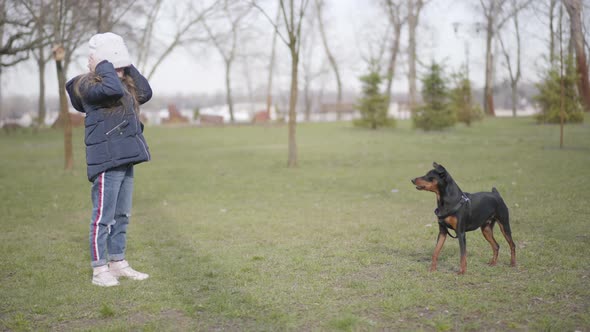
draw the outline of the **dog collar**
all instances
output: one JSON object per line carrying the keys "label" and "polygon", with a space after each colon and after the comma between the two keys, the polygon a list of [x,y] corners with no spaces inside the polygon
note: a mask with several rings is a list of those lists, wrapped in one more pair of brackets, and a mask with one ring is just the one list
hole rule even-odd
{"label": "dog collar", "polygon": [[462,193],[461,199],[459,201],[451,210],[444,214],[440,214],[440,212],[438,208],[436,208],[434,212],[437,217],[438,217],[439,221],[444,219],[449,216],[456,213],[462,206],[464,204],[468,202],[470,202],[470,200],[466,195],[465,193]]}

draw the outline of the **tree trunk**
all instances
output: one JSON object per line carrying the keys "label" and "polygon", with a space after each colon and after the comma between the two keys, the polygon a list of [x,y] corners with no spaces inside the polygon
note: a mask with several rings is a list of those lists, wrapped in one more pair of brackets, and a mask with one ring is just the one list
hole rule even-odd
{"label": "tree trunk", "polygon": [[304,85],[304,118],[307,123],[311,120],[311,116],[312,98],[313,97],[310,91],[310,87],[309,80],[304,80],[305,84]]}
{"label": "tree trunk", "polygon": [[511,89],[512,109],[512,113],[513,117],[516,117],[517,115],[518,95],[517,90],[517,86],[518,82],[514,80],[511,83]]}
{"label": "tree trunk", "polygon": [[512,81],[512,99],[513,113],[513,117],[517,117],[518,95],[518,84],[521,77],[521,47],[520,28],[518,14],[516,11],[513,18],[516,37],[517,43],[517,64],[516,73]]}
{"label": "tree trunk", "polygon": [[[561,5],[559,8],[559,51],[560,73],[560,149],[564,148],[563,147],[564,130],[565,102],[564,69],[563,43],[563,8]],[[569,53],[570,58],[574,53]]]}
{"label": "tree trunk", "polygon": [[[3,99],[3,93],[2,82],[3,70],[0,66],[0,121],[4,120],[3,119],[3,109],[2,105]],[[1,55],[0,58],[1,60]]]}
{"label": "tree trunk", "polygon": [[513,118],[517,116],[518,97],[518,84],[520,80],[521,76],[521,47],[520,28],[518,14],[515,0],[513,0],[512,5],[515,10],[512,18],[514,26],[515,35],[516,41],[516,68],[514,71],[511,64],[510,55],[510,50],[505,48],[501,35],[498,39],[505,57],[506,63],[508,68],[511,85],[512,114]]}
{"label": "tree trunk", "polygon": [[271,55],[269,66],[267,85],[266,111],[267,113],[268,118],[270,119],[272,103],[272,86],[274,66],[275,58],[275,54],[277,34],[275,33],[273,37]]}
{"label": "tree trunk", "polygon": [[550,63],[552,66],[555,60],[555,43],[554,22],[554,11],[557,4],[557,0],[550,0],[549,9],[549,25],[550,33],[549,38],[550,36],[549,43],[549,57]]}
{"label": "tree trunk", "polygon": [[395,70],[396,66],[397,56],[399,52],[400,40],[402,25],[400,24],[395,24],[394,29],[394,39],[392,44],[391,53],[391,57],[388,65],[387,76],[386,94],[387,100],[387,106],[389,106],[391,97],[393,81],[395,74]]}
{"label": "tree trunk", "polygon": [[[270,60],[269,67],[267,85],[267,97],[266,104],[266,110],[268,118],[269,120],[271,115],[272,99],[272,85],[274,68],[276,48],[276,44],[278,36],[278,32],[279,31],[275,30],[272,41]],[[281,12],[279,7],[276,14],[275,22],[279,21],[280,14]]]}
{"label": "tree trunk", "polygon": [[[4,45],[5,20],[6,16],[6,1],[0,1],[0,45]],[[0,67],[0,122],[3,118],[3,110],[2,103],[3,99],[2,82],[3,70],[1,66]],[[0,54],[0,59],[1,61],[2,57]]]}
{"label": "tree trunk", "polygon": [[578,89],[586,111],[590,111],[590,86],[587,61],[585,53],[583,32],[581,16],[582,5],[581,0],[564,0],[570,19],[573,46],[575,50],[578,75],[579,75],[578,84]]}
{"label": "tree trunk", "polygon": [[73,159],[72,136],[72,130],[71,119],[69,115],[68,104],[65,89],[66,80],[65,75],[62,64],[62,61],[56,61],[56,67],[58,79],[59,100],[60,108],[60,114],[59,116],[64,132],[65,170],[73,170]]}
{"label": "tree trunk", "polygon": [[298,93],[298,55],[294,45],[291,49],[292,62],[291,75],[291,82],[289,106],[289,119],[288,126],[289,130],[288,137],[289,142],[288,143],[289,146],[288,151],[288,167],[297,167],[297,155],[296,132],[296,108]]}
{"label": "tree trunk", "polygon": [[231,85],[231,61],[226,61],[226,71],[225,75],[226,91],[226,103],[227,103],[230,116],[230,122],[233,123],[235,122],[233,104]]}
{"label": "tree trunk", "polygon": [[65,56],[71,56],[71,54],[67,54],[63,46],[63,35],[61,34],[63,29],[62,22],[64,0],[55,0],[53,4],[54,8],[53,27],[55,45],[53,49],[53,55],[56,65],[56,71],[58,82],[58,89],[60,110],[57,124],[63,126],[64,134],[64,166],[65,170],[73,170],[72,130],[71,121],[69,114],[68,105],[65,88],[66,82],[64,63]]}
{"label": "tree trunk", "polygon": [[408,29],[409,33],[408,36],[409,40],[408,49],[408,74],[409,96],[409,107],[412,112],[416,105],[417,100],[416,93],[417,95],[416,80],[416,29],[418,21],[417,16],[414,12],[414,0],[408,0]]}
{"label": "tree trunk", "polygon": [[494,104],[493,95],[493,62],[492,47],[492,43],[494,32],[494,27],[493,14],[488,17],[487,33],[486,38],[486,62],[485,75],[484,98],[484,113],[488,115],[495,116]]}
{"label": "tree trunk", "polygon": [[38,60],[39,76],[39,85],[38,108],[38,112],[37,127],[42,127],[45,125],[46,111],[45,85],[45,71],[46,63],[44,57],[44,53],[41,47],[40,54],[40,59]]}
{"label": "tree trunk", "polygon": [[243,68],[244,72],[244,76],[246,83],[246,88],[248,97],[248,101],[250,106],[250,111],[253,115],[258,111],[254,103],[254,90],[253,86],[250,72],[251,68],[249,63],[249,59],[248,57],[244,57],[244,64]]}
{"label": "tree trunk", "polygon": [[330,50],[327,39],[323,22],[322,11],[323,1],[316,0],[316,5],[318,12],[319,28],[322,40],[326,55],[333,70],[335,75],[337,86],[337,108],[338,110],[337,115],[337,119],[340,120],[341,118],[340,106],[342,102],[342,84],[337,62]]}
{"label": "tree trunk", "polygon": [[97,29],[96,29],[98,34],[99,33],[104,32],[102,31],[103,23],[102,24],[103,17],[103,0],[98,0],[98,14]]}
{"label": "tree trunk", "polygon": [[[297,114],[296,110],[298,91],[298,68],[300,49],[302,38],[301,30],[305,12],[308,2],[304,1],[301,2],[296,15],[293,0],[289,1],[286,5],[285,0],[280,0],[279,5],[285,27],[288,34],[286,37],[281,34],[279,36],[284,42],[289,49],[291,54],[291,81],[289,107],[288,132],[288,155],[287,168],[297,167],[296,120]],[[278,22],[272,24],[278,32]],[[298,16],[296,21],[295,15]]]}
{"label": "tree trunk", "polygon": [[[45,83],[45,70],[47,62],[45,55],[45,46],[42,45],[38,48],[39,54],[37,59],[37,63],[39,72],[39,85],[38,108],[38,115],[37,119],[36,128],[44,127],[46,114]],[[43,20],[39,20],[37,23],[37,32],[39,36],[44,36]]]}

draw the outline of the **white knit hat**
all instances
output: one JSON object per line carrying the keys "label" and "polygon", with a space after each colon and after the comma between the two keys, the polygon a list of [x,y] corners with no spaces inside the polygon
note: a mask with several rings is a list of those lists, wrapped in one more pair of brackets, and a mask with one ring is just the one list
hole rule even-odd
{"label": "white knit hat", "polygon": [[104,60],[107,60],[113,64],[115,68],[121,68],[131,65],[131,59],[124,41],[122,37],[111,32],[95,34],[89,41],[90,55],[93,55],[97,64]]}

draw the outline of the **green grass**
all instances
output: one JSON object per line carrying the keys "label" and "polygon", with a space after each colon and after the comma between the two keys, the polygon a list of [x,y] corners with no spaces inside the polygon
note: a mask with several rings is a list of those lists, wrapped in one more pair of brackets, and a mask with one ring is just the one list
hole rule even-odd
{"label": "green grass", "polygon": [[[126,257],[138,269],[152,275],[144,282],[122,280],[121,286],[105,289],[92,285],[87,240],[91,209],[90,184],[86,179],[82,130],[75,130],[75,171],[63,172],[63,145],[60,131],[0,135],[0,330],[90,330],[109,331],[244,330],[267,331],[300,330],[356,331],[361,330],[545,330],[557,331],[590,330],[590,128],[587,124],[566,126],[566,149],[558,150],[559,127],[535,125],[531,119],[488,119],[469,128],[462,126],[438,134],[411,130],[409,122],[400,121],[397,129],[373,131],[354,128],[348,123],[298,125],[299,168],[287,169],[287,127],[244,126],[216,128],[146,128],[154,161],[136,167],[134,206]],[[465,276],[458,276],[459,252],[457,240],[448,239],[440,257],[438,273],[427,272],[437,233],[434,194],[416,191],[409,180],[429,171],[433,160],[445,165],[465,192],[477,192],[497,187],[510,207],[513,235],[517,245],[518,268],[509,267],[509,250],[497,228],[496,237],[501,247],[498,267],[486,266],[492,251],[479,231],[468,233],[468,270]]]}

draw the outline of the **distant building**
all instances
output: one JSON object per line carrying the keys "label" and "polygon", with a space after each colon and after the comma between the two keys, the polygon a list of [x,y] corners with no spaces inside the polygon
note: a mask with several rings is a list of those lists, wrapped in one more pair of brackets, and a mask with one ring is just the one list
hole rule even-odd
{"label": "distant building", "polygon": [[[255,122],[257,115],[262,112],[266,112],[266,104],[262,103],[237,103],[233,105],[234,123],[250,123]],[[222,123],[231,124],[231,118],[228,105],[224,104],[210,107],[202,108],[198,111],[200,117],[208,120],[222,118]],[[277,119],[275,107],[271,105],[269,120],[273,121]],[[258,115],[259,123],[261,119],[259,114]]]}
{"label": "distant building", "polygon": [[354,103],[346,103],[344,102],[339,104],[337,103],[324,103],[319,106],[318,112],[310,114],[310,121],[315,122],[345,121],[350,121],[359,117],[360,113],[355,107]]}
{"label": "distant building", "polygon": [[192,117],[186,116],[182,114],[177,109],[175,104],[171,104],[169,105],[168,106],[168,117],[164,119],[162,119],[162,124],[186,124],[191,122]]}

